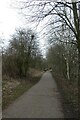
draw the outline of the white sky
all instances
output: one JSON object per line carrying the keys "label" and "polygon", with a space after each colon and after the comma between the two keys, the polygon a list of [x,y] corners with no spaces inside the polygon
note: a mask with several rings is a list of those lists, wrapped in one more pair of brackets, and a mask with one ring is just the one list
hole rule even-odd
{"label": "white sky", "polygon": [[[16,0],[0,0],[0,38],[4,39],[4,42],[6,46],[7,44],[8,39],[9,41],[10,35],[12,35],[13,34],[16,28],[20,27],[24,27],[24,25],[27,29],[26,23],[24,19],[22,17],[18,12],[19,12],[18,9],[15,9],[11,7],[12,3],[16,1]],[[45,21],[43,21],[43,23],[41,23],[37,29],[38,32],[42,30],[41,29],[44,23],[46,23],[48,20],[49,19],[45,19]],[[46,42],[42,39],[41,40],[41,47],[43,47],[43,52],[45,51],[44,48],[45,50],[45,46]],[[19,1],[21,0],[18,0]]]}
{"label": "white sky", "polygon": [[12,0],[0,0],[0,37],[3,36],[5,36],[2,38],[7,39],[8,39],[11,33],[12,34],[13,33],[16,27],[17,25],[18,27],[21,23],[19,16],[16,10],[15,10],[10,7],[11,1]]}
{"label": "white sky", "polygon": [[[3,39],[4,39],[4,45],[1,46],[5,46],[8,45],[8,40],[9,40],[11,35],[14,34],[16,28],[20,27],[24,27],[25,26],[27,28],[26,22],[19,13],[19,10],[18,9],[14,9],[12,6],[12,3],[16,1],[17,0],[0,0],[0,38]],[[43,39],[43,37],[40,41],[42,50],[44,55],[45,51],[45,49],[46,49],[44,44],[46,44]],[[37,29],[38,32],[41,31],[42,25],[43,27],[44,22],[42,23],[41,23]],[[48,21],[46,18],[45,23]],[[36,24],[32,25],[30,26],[32,27]]]}
{"label": "white sky", "polygon": [[[5,38],[9,37],[9,35],[13,33],[16,27],[21,26],[23,26],[23,21],[21,19],[20,15],[19,15],[17,10],[10,7],[11,3],[17,0],[1,0],[0,1],[0,37],[3,36],[5,37],[3,38],[7,37]],[[65,1],[69,1],[71,0],[67,0]],[[77,0],[73,0],[71,1],[75,1]],[[57,0],[59,1],[61,0]],[[19,1],[21,0],[18,0]]]}

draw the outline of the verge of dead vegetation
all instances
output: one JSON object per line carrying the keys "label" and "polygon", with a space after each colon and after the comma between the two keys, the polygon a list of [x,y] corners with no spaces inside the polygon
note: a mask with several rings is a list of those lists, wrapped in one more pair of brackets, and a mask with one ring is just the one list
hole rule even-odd
{"label": "verge of dead vegetation", "polygon": [[9,78],[9,76],[7,77],[8,76],[4,77],[3,76],[2,87],[2,109],[4,110],[6,108],[15,100],[25,92],[29,89],[35,84],[39,81],[42,75],[42,72],[39,71],[39,75],[35,75],[34,73],[34,76],[30,76],[30,73],[27,78],[19,79],[20,78],[13,79],[15,78]]}
{"label": "verge of dead vegetation", "polygon": [[62,104],[64,112],[65,118],[78,118],[78,85],[76,84],[75,86],[75,83],[69,81],[64,78],[63,76],[56,74],[53,73],[53,75],[55,79],[58,86],[59,91],[60,91],[62,98]]}

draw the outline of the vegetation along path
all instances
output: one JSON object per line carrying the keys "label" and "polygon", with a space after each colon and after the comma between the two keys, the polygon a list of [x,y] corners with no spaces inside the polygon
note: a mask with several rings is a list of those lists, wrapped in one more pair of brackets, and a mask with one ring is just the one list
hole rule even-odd
{"label": "vegetation along path", "polygon": [[3,118],[64,118],[64,116],[60,100],[61,98],[58,90],[54,79],[52,77],[51,73],[48,71],[44,73],[40,81],[30,89],[29,90],[29,91],[25,93],[20,97],[12,104],[6,109],[3,112]]}

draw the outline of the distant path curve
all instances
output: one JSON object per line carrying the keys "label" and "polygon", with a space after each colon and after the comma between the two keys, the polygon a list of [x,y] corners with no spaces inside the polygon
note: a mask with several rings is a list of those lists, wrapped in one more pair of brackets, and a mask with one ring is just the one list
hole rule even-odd
{"label": "distant path curve", "polygon": [[44,73],[40,81],[26,92],[20,97],[12,104],[6,109],[3,112],[3,118],[64,118],[64,116],[60,100],[60,95],[57,88],[55,81],[52,76],[50,72],[48,71]]}

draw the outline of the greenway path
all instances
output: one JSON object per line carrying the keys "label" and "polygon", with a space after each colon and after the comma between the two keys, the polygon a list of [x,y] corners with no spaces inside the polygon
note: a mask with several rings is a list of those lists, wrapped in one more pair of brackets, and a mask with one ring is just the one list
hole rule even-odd
{"label": "greenway path", "polygon": [[26,92],[20,97],[12,104],[6,109],[3,112],[3,118],[64,118],[63,110],[61,104],[61,98],[55,82],[55,81],[52,76],[50,72],[48,71],[44,73],[40,81]]}

